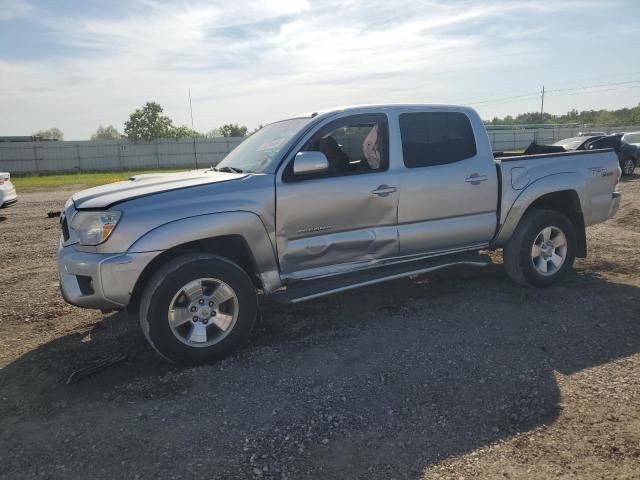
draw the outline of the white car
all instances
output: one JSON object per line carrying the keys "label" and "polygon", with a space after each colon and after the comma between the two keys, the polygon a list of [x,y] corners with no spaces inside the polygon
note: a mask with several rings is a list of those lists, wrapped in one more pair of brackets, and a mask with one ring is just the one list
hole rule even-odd
{"label": "white car", "polygon": [[0,208],[7,207],[17,202],[17,195],[16,190],[10,179],[10,174],[5,172],[0,172]]}

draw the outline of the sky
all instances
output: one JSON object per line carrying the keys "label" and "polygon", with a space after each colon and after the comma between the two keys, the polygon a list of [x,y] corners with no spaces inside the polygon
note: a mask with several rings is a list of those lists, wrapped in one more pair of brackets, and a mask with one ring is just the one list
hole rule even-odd
{"label": "sky", "polygon": [[87,140],[99,125],[114,125],[121,131],[130,113],[150,100],[160,103],[176,125],[191,125],[188,92],[190,88],[195,130],[206,132],[230,121],[252,127],[301,113],[342,105],[381,103],[447,103],[471,105],[485,118],[540,110],[540,89],[545,85],[545,111],[558,114],[572,110],[631,107],[640,104],[640,0],[413,1],[397,0],[337,1],[277,0],[251,1],[96,0],[72,1],[0,0],[0,135],[29,135],[38,130],[58,126],[69,140]]}

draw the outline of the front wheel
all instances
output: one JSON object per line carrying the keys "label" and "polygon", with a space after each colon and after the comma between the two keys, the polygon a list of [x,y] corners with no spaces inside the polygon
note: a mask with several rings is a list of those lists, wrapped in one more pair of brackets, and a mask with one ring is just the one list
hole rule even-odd
{"label": "front wheel", "polygon": [[576,241],[576,233],[573,225],[565,215],[559,212],[548,210],[532,210],[524,214],[509,243],[505,246],[503,254],[505,270],[514,281],[522,285],[532,286],[541,288],[550,286],[561,280],[572,267],[575,259]]}
{"label": "front wheel", "polygon": [[225,357],[234,351],[248,338],[256,319],[257,301],[254,287],[249,277],[239,266],[223,258],[207,254],[189,254],[171,260],[154,274],[143,293],[140,309],[141,326],[149,343],[164,357],[177,363],[192,364],[210,363]]}
{"label": "front wheel", "polygon": [[623,176],[632,176],[636,166],[634,159],[630,158],[628,158],[623,161],[621,167]]}

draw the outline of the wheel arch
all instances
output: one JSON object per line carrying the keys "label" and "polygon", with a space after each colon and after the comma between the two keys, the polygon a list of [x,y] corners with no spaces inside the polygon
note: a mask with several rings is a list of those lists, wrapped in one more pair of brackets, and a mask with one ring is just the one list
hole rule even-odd
{"label": "wheel arch", "polygon": [[567,216],[573,225],[576,233],[576,256],[580,258],[586,257],[587,253],[586,231],[581,199],[579,193],[582,183],[579,176],[575,174],[560,174],[550,176],[535,182],[523,190],[513,203],[494,242],[497,247],[504,246],[510,239],[525,213],[533,209],[547,209],[557,211]]}
{"label": "wheel arch", "polygon": [[249,212],[229,212],[204,215],[183,219],[165,224],[149,232],[135,242],[129,252],[162,251],[145,268],[138,277],[131,295],[130,307],[136,308],[145,285],[157,270],[167,262],[181,255],[199,252],[212,254],[232,261],[242,268],[252,280],[255,287],[268,293],[281,287],[279,272],[273,245],[262,222],[257,215]]}

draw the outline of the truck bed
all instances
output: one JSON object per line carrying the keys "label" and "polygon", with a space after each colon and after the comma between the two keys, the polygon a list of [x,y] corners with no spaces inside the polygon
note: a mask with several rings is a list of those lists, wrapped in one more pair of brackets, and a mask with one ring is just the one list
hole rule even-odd
{"label": "truck bed", "polygon": [[584,155],[595,154],[606,152],[614,152],[614,149],[598,149],[596,150],[582,150],[559,152],[550,153],[532,154],[527,155],[514,153],[502,152],[494,152],[494,158],[503,162],[507,162],[523,160],[539,159],[553,157],[570,157],[575,156],[584,157]]}
{"label": "truck bed", "polygon": [[500,157],[494,158],[498,169],[500,194],[498,210],[498,218],[499,230],[493,244],[497,246],[503,246],[513,232],[521,215],[534,199],[539,199],[551,193],[560,193],[566,195],[572,202],[576,201],[576,208],[582,213],[585,227],[604,221],[611,216],[611,197],[619,178],[620,169],[616,154],[611,148],[598,150],[574,151]]}

